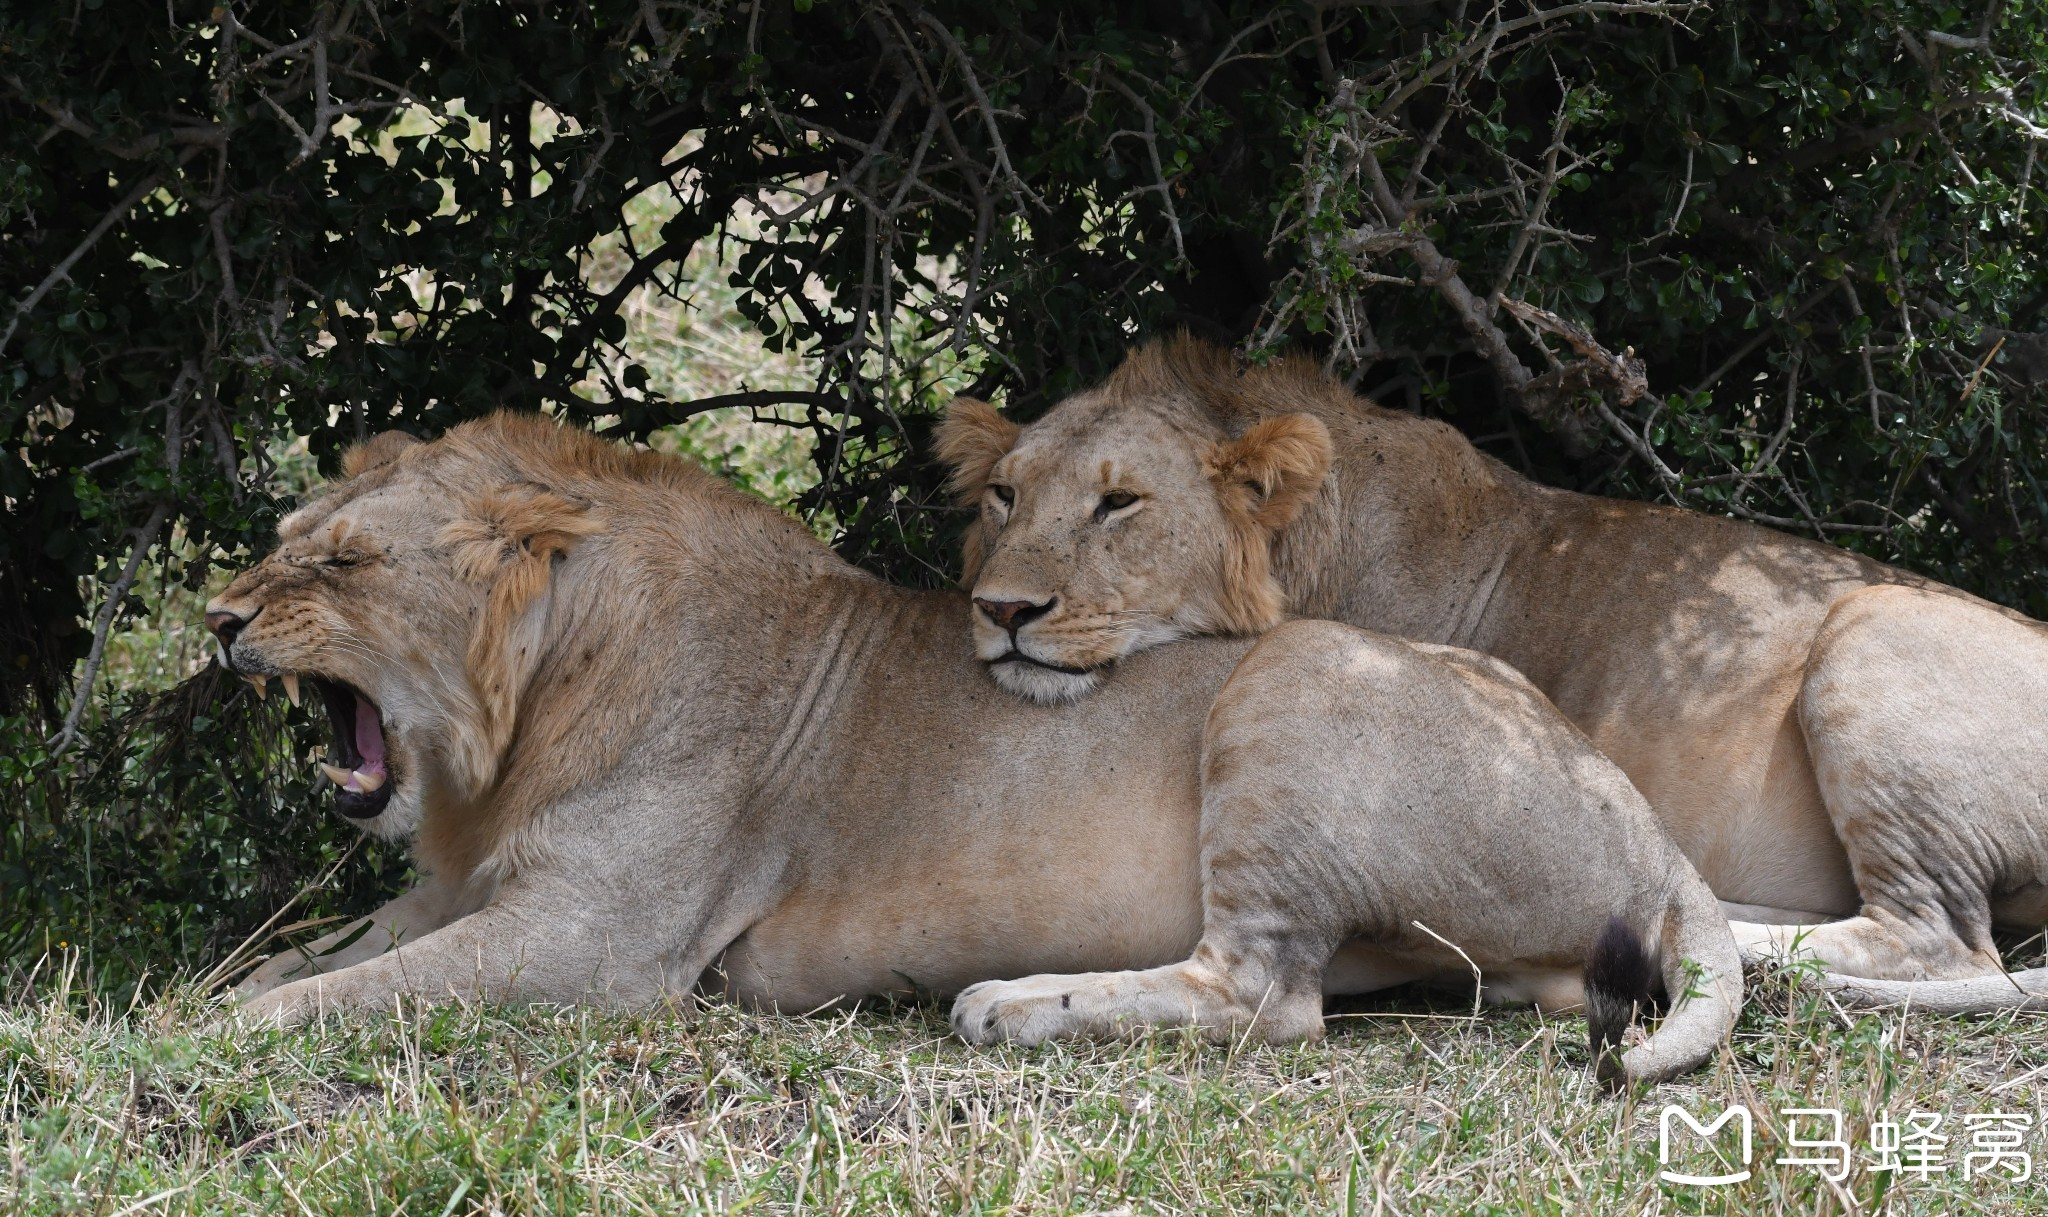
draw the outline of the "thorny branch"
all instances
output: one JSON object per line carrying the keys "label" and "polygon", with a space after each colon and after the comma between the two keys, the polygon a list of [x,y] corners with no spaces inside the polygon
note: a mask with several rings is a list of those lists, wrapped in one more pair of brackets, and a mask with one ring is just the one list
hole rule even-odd
{"label": "thorny branch", "polygon": [[[1484,363],[1504,403],[1549,430],[1569,457],[1589,460],[1603,430],[1615,438],[1669,499],[1824,536],[1839,533],[1887,534],[1900,520],[1880,504],[1881,524],[1852,523],[1815,514],[1790,470],[1799,445],[1802,352],[1814,319],[1835,304],[1864,319],[1854,266],[1796,294],[1673,401],[1651,393],[1645,363],[1630,350],[1616,354],[1586,326],[1563,315],[1555,268],[1582,262],[1600,242],[1556,225],[1550,215],[1562,184],[1606,156],[1584,119],[1599,112],[1599,96],[1560,74],[1549,136],[1531,158],[1512,140],[1475,134],[1500,128],[1484,100],[1508,56],[1543,55],[1543,43],[1590,20],[1678,25],[1700,7],[1692,4],[1602,3],[1513,10],[1493,3],[1446,46],[1429,45],[1355,79],[1339,79],[1323,42],[1317,49],[1332,91],[1302,143],[1301,192],[1277,217],[1269,243],[1274,253],[1296,246],[1305,254],[1276,291],[1251,346],[1273,349],[1302,324],[1328,335],[1328,366],[1357,384],[1373,366],[1410,358],[1380,343],[1407,294],[1428,291],[1456,322],[1466,349]],[[1894,30],[1900,44],[1927,71],[1936,100],[1929,112],[1863,131],[1852,127],[1796,150],[1797,164],[1814,166],[1898,139],[1908,160],[1930,136],[1967,184],[1980,184],[1942,127],[1964,114],[1982,114],[2034,142],[2046,129],[2014,108],[2011,88],[1944,89],[1940,54],[1992,55],[1993,4],[1971,34]],[[1694,412],[1740,368],[1753,371],[1760,352],[1789,342],[1789,355],[1774,360],[1784,403],[1774,430],[1761,421],[1761,386],[1731,391],[1749,394],[1722,436],[1682,462],[1659,448],[1680,407]],[[1703,194],[1696,150],[1689,146],[1667,219],[1644,253],[1652,261],[1698,226],[1737,233],[1775,257],[1786,257],[1785,236],[1727,212],[1724,189]],[[1881,384],[1871,338],[1853,344],[1873,430],[1886,433],[1885,409],[1908,398]],[[1954,361],[1925,342],[1924,305],[1895,294],[1902,351],[1922,361]],[[1470,249],[1474,234],[1503,227],[1510,233],[1488,254],[1484,295],[1446,248]],[[1442,174],[1436,164],[1453,139],[1466,166],[1494,159],[1495,180]],[[1797,517],[1759,512],[1750,502],[1760,492],[1797,506]],[[2010,335],[2023,345],[2033,338],[1977,323],[1986,344]],[[1512,220],[1474,224],[1472,214],[1492,215],[1504,206]],[[1887,254],[1891,283],[1904,274],[1895,249]]]}

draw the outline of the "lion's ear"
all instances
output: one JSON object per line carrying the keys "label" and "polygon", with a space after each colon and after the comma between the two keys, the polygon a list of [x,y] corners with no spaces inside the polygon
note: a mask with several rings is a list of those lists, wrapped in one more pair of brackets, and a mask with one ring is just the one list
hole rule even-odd
{"label": "lion's ear", "polygon": [[546,641],[547,603],[555,559],[570,552],[580,539],[601,530],[586,506],[541,487],[522,483],[469,499],[461,515],[442,530],[440,540],[450,549],[456,571],[465,580],[490,586],[486,606],[469,643],[467,665],[481,719],[463,738],[460,750],[473,795],[487,788],[495,778],[499,761],[512,738],[521,693],[541,661]]}
{"label": "lion's ear", "polygon": [[1292,521],[1321,488],[1333,458],[1333,445],[1325,424],[1311,415],[1295,413],[1275,416],[1261,421],[1236,440],[1218,442],[1209,454],[1208,470],[1227,502],[1240,503],[1252,520],[1271,533]]}
{"label": "lion's ear", "polygon": [[367,440],[349,447],[342,456],[342,471],[345,478],[353,478],[371,469],[393,461],[405,450],[421,443],[417,438],[405,432],[393,430],[383,432]]}
{"label": "lion's ear", "polygon": [[1021,430],[1018,424],[1002,417],[992,405],[974,398],[956,397],[949,405],[945,416],[936,431],[935,448],[939,460],[952,468],[949,484],[957,502],[968,505],[978,501],[994,466],[1014,445]]}

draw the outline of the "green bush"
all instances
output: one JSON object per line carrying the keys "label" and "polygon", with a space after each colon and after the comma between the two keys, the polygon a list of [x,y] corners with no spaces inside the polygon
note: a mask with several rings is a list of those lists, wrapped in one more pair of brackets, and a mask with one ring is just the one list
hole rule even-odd
{"label": "green bush", "polygon": [[[1679,501],[1857,546],[2038,614],[2045,613],[2042,381],[2048,379],[2042,225],[2048,23],[2039,2],[1963,11],[1922,2],[1327,7],[1228,2],[985,4],[779,0],[741,6],[633,0],[217,5],[16,6],[0,14],[0,282],[0,617],[0,704],[9,887],[0,897],[0,942],[19,967],[53,941],[84,942],[108,983],[217,952],[338,855],[347,836],[303,783],[314,740],[243,708],[209,675],[168,695],[133,686],[116,625],[202,591],[263,547],[294,486],[284,455],[328,470],[345,444],[391,425],[428,433],[494,408],[541,409],[621,436],[709,452],[800,512],[854,561],[904,582],[945,582],[955,519],[926,453],[934,411],[955,390],[995,397],[1022,418],[1108,371],[1133,337],[1189,328],[1258,357],[1302,350],[1389,403],[1446,418],[1504,461],[1558,486]],[[765,354],[717,383],[677,370],[714,314]],[[396,855],[363,852],[311,911],[351,907],[399,876]],[[756,445],[732,418],[781,436]]]}
{"label": "green bush", "polygon": [[171,690],[124,699],[90,728],[81,744],[57,759],[38,738],[41,725],[18,716],[0,721],[0,793],[10,813],[0,821],[0,959],[12,971],[74,967],[87,987],[124,1001],[152,974],[157,982],[200,972],[323,876],[329,882],[303,894],[287,915],[293,922],[370,909],[409,876],[403,850],[368,841],[328,811],[309,757],[324,747],[325,726],[310,721],[318,707],[293,713],[280,696],[262,703],[247,684],[210,667]]}

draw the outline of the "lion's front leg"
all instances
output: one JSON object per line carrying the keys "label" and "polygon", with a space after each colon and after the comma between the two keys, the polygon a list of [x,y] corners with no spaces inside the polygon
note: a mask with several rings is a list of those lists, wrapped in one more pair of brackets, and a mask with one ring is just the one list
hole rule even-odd
{"label": "lion's front leg", "polygon": [[1319,975],[1285,977],[1283,972],[1240,957],[1230,970],[1219,966],[1219,954],[1205,943],[1187,962],[1138,971],[1036,976],[1009,981],[988,981],[969,987],[957,997],[951,1018],[956,1032],[969,1042],[1036,1044],[1052,1038],[1126,1036],[1146,1026],[1188,1026],[1218,1038],[1252,1036],[1275,1043],[1322,1036],[1322,995]]}
{"label": "lion's front leg", "polygon": [[661,972],[659,949],[649,942],[594,939],[574,928],[579,919],[544,910],[497,904],[355,966],[290,982],[256,997],[245,1006],[251,1018],[290,1026],[333,1012],[391,1009],[400,997],[431,1003],[456,1000],[616,1004],[648,1002],[666,990],[686,991],[696,975],[679,966],[673,976]]}
{"label": "lion's front leg", "polygon": [[279,951],[235,986],[235,996],[244,1002],[292,981],[339,971],[377,957],[405,942],[413,941],[445,926],[462,910],[465,892],[430,876],[364,918],[353,919],[340,928],[309,943]]}

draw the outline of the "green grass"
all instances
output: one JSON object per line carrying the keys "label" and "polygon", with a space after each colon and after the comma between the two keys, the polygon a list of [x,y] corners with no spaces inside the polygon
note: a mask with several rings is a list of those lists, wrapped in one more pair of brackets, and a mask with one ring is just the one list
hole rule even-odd
{"label": "green grass", "polygon": [[[0,1213],[398,1213],[969,1212],[2002,1213],[2042,1212],[2043,1180],[1962,1179],[1963,1114],[2004,1109],[2033,1116],[2027,1147],[2048,1171],[2042,1121],[2048,1066],[2048,1016],[1972,1020],[1841,1014],[1820,998],[1765,988],[1724,1060],[1681,1084],[1611,1099],[1588,1079],[1581,1021],[1506,1010],[1470,1022],[1447,1000],[1374,1002],[1332,1019],[1325,1044],[1215,1047],[1169,1032],[1126,1043],[983,1051],[950,1038],[940,1009],[917,1007],[789,1018],[695,1003],[645,1013],[450,1007],[328,1022],[295,1032],[247,1029],[185,987],[136,1010],[108,1009],[49,985],[43,998],[0,1009]],[[1954,1170],[1890,1186],[1859,1169],[1836,1192],[1811,1172],[1779,1166],[1778,1109],[1838,1106],[1853,1142],[1879,1110],[1944,1112]],[[1658,1182],[1658,1110],[1673,1101],[1704,1117],[1746,1101],[1759,1119],[1752,1181],[1712,1192]]]}

